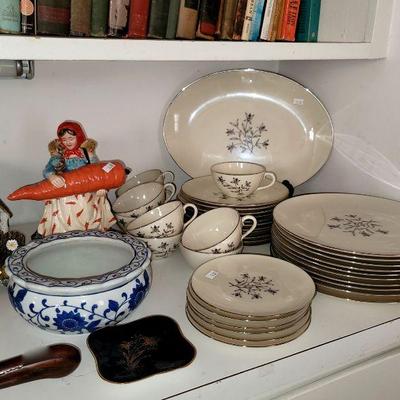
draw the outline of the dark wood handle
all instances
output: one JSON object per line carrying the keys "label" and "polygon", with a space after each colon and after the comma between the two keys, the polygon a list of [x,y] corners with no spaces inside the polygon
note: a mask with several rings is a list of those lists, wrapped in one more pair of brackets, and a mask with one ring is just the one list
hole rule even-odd
{"label": "dark wood handle", "polygon": [[17,356],[0,362],[0,389],[19,384],[29,382],[35,380],[49,378],[58,378],[68,375],[76,369],[80,363],[81,357],[79,349],[74,346],[66,344],[57,344],[40,349],[37,351]]}

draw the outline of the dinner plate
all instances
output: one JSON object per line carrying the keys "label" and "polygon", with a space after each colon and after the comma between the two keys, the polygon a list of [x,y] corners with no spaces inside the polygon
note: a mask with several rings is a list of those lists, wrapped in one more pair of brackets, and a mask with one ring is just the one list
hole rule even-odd
{"label": "dinner plate", "polygon": [[309,179],[324,165],[331,151],[333,140],[333,128],[328,112],[313,93],[296,82],[279,74],[259,70],[246,69],[217,72],[201,78],[182,89],[169,106],[164,119],[163,134],[168,151],[176,162],[189,176],[196,177],[209,174],[211,165],[225,161],[241,161],[252,162],[264,165],[267,170],[275,173],[279,181],[288,180],[293,186],[297,186]]}
{"label": "dinner plate", "polygon": [[338,193],[320,193],[294,197],[278,204],[275,208],[273,214],[275,222],[295,237],[319,247],[344,254],[386,258],[390,261],[393,258],[400,258],[400,202],[366,195]]}
{"label": "dinner plate", "polygon": [[[207,175],[191,179],[185,182],[181,188],[181,193],[189,199],[194,199],[207,205],[212,205],[221,207],[232,206],[240,208],[263,207],[265,209],[267,205],[274,204],[283,200],[289,196],[289,191],[287,187],[281,183],[277,181],[270,187],[264,190],[259,190],[248,196],[240,199],[226,196],[218,189],[211,175]],[[270,182],[267,178],[266,183]]]}
{"label": "dinner plate", "polygon": [[241,254],[237,255],[221,257],[204,263],[193,272],[191,279],[192,289],[199,296],[215,307],[234,313],[248,315],[263,316],[271,314],[280,314],[298,310],[311,301],[315,293],[315,286],[310,276],[298,267],[285,261],[266,256],[251,254]]}

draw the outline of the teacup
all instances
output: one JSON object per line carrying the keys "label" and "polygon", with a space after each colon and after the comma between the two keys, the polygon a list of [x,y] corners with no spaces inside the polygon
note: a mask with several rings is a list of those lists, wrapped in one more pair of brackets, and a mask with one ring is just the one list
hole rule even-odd
{"label": "teacup", "polygon": [[[237,198],[242,198],[250,195],[256,191],[266,189],[272,186],[276,180],[275,174],[271,172],[267,172],[265,167],[259,164],[247,162],[221,162],[211,166],[211,174],[218,188],[227,196]],[[261,186],[260,185],[263,179],[269,177],[273,180],[269,184]]]}
{"label": "teacup", "polygon": [[[169,237],[181,233],[186,226],[195,219],[198,213],[197,207],[194,204],[188,203],[183,206],[180,201],[172,201],[155,208],[139,217],[130,223],[129,224],[126,229],[131,235],[143,238],[158,238]],[[184,214],[188,208],[194,209],[193,216],[184,224]]]}
{"label": "teacup", "polygon": [[115,195],[116,193],[117,198],[127,191],[138,185],[151,182],[156,182],[161,184],[168,183],[166,180],[168,176],[169,182],[173,181],[175,177],[174,173],[170,171],[162,171],[158,169],[150,169],[152,170],[147,170],[131,177],[119,188],[117,189]]}
{"label": "teacup", "polygon": [[[198,217],[190,224],[186,228],[183,233],[181,245],[191,250],[200,252],[217,254],[222,253],[229,252],[237,248],[242,240],[246,237],[255,229],[257,222],[255,217],[248,215],[241,217],[237,211],[231,208],[222,208],[214,209],[205,213]],[[246,233],[242,234],[242,227],[245,220],[253,220],[253,225]]]}
{"label": "teacup", "polygon": [[[175,185],[172,183],[167,183],[163,185],[155,182],[151,182],[149,183],[141,184],[132,188],[123,194],[114,201],[112,208],[115,213],[130,213],[131,218],[136,218],[148,211],[170,200],[175,193],[176,189]],[[170,192],[167,197],[165,192],[167,188],[170,188]]]}
{"label": "teacup", "polygon": [[182,232],[178,234],[170,237],[160,238],[141,238],[141,240],[145,242],[151,251],[152,253],[152,258],[163,258],[167,256],[178,248],[182,236]]}

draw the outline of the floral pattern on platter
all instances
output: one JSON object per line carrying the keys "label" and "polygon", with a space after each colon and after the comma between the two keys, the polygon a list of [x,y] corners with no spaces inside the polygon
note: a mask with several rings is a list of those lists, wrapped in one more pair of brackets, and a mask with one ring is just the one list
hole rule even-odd
{"label": "floral pattern on platter", "polygon": [[273,279],[268,279],[263,276],[253,277],[246,273],[241,273],[239,279],[235,279],[234,282],[229,282],[229,285],[234,288],[232,294],[236,297],[244,298],[244,296],[248,296],[252,299],[261,299],[263,293],[268,293],[274,295],[280,290],[273,288],[274,284]]}
{"label": "floral pattern on platter", "polygon": [[247,195],[247,194],[251,189],[252,187],[251,182],[247,181],[243,182],[237,177],[233,177],[231,181],[229,182],[222,176],[218,176],[218,180],[220,184],[230,192],[237,195],[242,197]]}
{"label": "floral pattern on platter", "polygon": [[382,229],[382,225],[378,223],[378,221],[371,219],[364,219],[356,214],[348,214],[341,218],[335,216],[329,220],[333,222],[327,225],[331,229],[338,229],[345,233],[349,233],[353,236],[357,236],[360,235],[365,237],[369,237],[375,234],[379,233],[385,235],[389,233],[389,231]]}
{"label": "floral pattern on platter", "polygon": [[84,300],[58,296],[42,295],[43,299],[39,302],[36,293],[27,290],[14,283],[8,287],[9,298],[13,307],[21,317],[31,324],[43,329],[65,334],[82,333],[89,333],[109,325],[114,325],[122,320],[141,303],[149,290],[151,281],[149,273],[145,270],[139,277],[123,286],[116,291],[111,289],[111,293],[103,292],[105,296],[99,296],[99,293],[84,296]]}
{"label": "floral pattern on platter", "polygon": [[262,123],[256,127],[252,126],[255,114],[245,112],[245,118],[240,122],[238,117],[235,122],[229,122],[230,127],[226,129],[226,135],[228,136],[230,143],[226,148],[231,152],[236,149],[239,149],[241,153],[249,153],[254,154],[254,149],[266,149],[269,145],[269,139],[263,139],[263,134],[268,131],[264,123]]}
{"label": "floral pattern on platter", "polygon": [[228,243],[228,247],[224,252],[222,249],[218,248],[216,248],[212,250],[212,254],[222,254],[230,252],[234,250],[235,250],[235,246],[233,242],[229,242],[231,243]]}

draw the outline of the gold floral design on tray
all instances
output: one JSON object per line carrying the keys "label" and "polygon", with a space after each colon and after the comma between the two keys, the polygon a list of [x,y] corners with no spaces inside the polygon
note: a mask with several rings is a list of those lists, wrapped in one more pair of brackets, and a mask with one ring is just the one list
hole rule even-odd
{"label": "gold floral design on tray", "polygon": [[356,214],[348,214],[341,218],[336,216],[330,219],[331,223],[328,223],[328,227],[331,229],[338,229],[345,233],[349,233],[353,236],[357,236],[360,235],[365,237],[369,237],[375,234],[379,233],[385,235],[389,233],[389,231],[382,229],[382,225],[375,220],[371,219],[364,219],[360,217]]}
{"label": "gold floral design on tray", "polygon": [[238,117],[235,122],[229,122],[230,127],[226,129],[226,135],[228,136],[230,143],[226,148],[231,152],[236,149],[239,149],[243,153],[249,153],[253,154],[255,149],[266,149],[269,145],[269,139],[263,139],[263,134],[268,130],[263,122],[257,126],[253,126],[255,114],[245,112],[245,118],[240,122]]}
{"label": "gold floral design on tray", "polygon": [[280,290],[273,288],[274,284],[273,279],[268,279],[264,276],[253,277],[246,273],[241,273],[239,279],[235,279],[234,282],[229,282],[229,285],[234,288],[233,295],[237,297],[243,298],[244,296],[248,296],[252,299],[263,299],[262,294],[267,293],[274,295]]}

